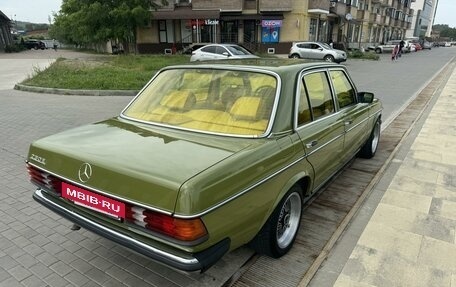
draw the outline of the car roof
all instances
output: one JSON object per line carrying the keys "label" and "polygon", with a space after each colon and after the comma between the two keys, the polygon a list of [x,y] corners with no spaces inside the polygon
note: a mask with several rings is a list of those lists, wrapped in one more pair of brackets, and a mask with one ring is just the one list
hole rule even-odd
{"label": "car roof", "polygon": [[345,68],[344,66],[336,63],[332,63],[324,62],[320,60],[300,59],[264,58],[253,58],[249,59],[245,59],[239,60],[235,59],[229,60],[221,60],[214,63],[213,61],[209,62],[197,62],[199,63],[192,62],[188,64],[169,66],[162,69],[164,70],[168,69],[185,68],[223,69],[240,69],[251,70],[253,69],[274,72],[278,74],[293,72],[298,73],[304,69],[332,67]]}

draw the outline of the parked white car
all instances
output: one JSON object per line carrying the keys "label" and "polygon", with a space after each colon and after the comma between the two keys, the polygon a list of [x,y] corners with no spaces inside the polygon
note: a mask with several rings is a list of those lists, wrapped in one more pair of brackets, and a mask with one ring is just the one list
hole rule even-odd
{"label": "parked white car", "polygon": [[237,59],[260,58],[253,54],[244,48],[238,45],[234,44],[209,44],[198,49],[192,52],[192,57],[191,55],[190,61],[201,61],[214,60],[233,59]]}
{"label": "parked white car", "polygon": [[374,48],[374,49],[377,54],[386,53],[384,52],[391,53],[396,45],[400,45],[400,42],[403,41],[404,43],[404,45],[402,51],[403,53],[407,53],[411,52],[411,42],[408,40],[393,40],[381,45],[379,45]]}
{"label": "parked white car", "polygon": [[291,58],[319,59],[330,62],[335,62],[339,63],[347,60],[347,55],[343,50],[334,49],[326,43],[318,42],[297,42],[292,45],[288,57]]}

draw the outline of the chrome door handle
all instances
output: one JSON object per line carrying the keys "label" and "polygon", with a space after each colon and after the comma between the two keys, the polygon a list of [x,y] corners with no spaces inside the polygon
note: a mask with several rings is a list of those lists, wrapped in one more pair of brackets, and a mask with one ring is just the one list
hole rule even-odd
{"label": "chrome door handle", "polygon": [[311,148],[317,145],[318,143],[318,141],[314,140],[312,141],[311,142],[306,144],[307,149],[308,148]]}

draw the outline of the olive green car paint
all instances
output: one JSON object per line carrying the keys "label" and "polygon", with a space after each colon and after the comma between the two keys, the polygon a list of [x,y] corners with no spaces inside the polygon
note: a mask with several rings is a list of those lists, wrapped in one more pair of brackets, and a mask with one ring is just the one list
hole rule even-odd
{"label": "olive green car paint", "polygon": [[[209,235],[194,242],[182,242],[167,236],[132,226],[120,218],[113,218],[58,197],[45,185],[39,185],[33,197],[46,207],[91,230],[143,253],[160,262],[185,271],[204,270],[210,267],[225,253],[250,242],[260,230],[284,196],[293,186],[299,185],[304,193],[302,198],[307,199],[351,159],[371,137],[376,123],[381,121],[381,103],[376,99],[364,100],[363,94],[357,92],[344,67],[337,64],[289,60],[254,60],[166,67],[163,71],[177,69],[229,70],[276,75],[278,82],[276,96],[270,118],[270,130],[262,137],[233,136],[156,124],[122,115],[104,121],[76,128],[35,141],[30,146],[28,164],[36,170],[92,192],[136,206],[183,219],[201,218]],[[334,110],[317,118],[315,110],[307,123],[299,112],[303,91],[311,92],[311,85],[303,87],[305,76],[317,72],[327,81]],[[336,96],[337,86],[334,82],[342,76],[357,96],[351,105],[340,109]],[[92,173],[87,182],[82,182],[77,172],[84,163],[90,164]]]}

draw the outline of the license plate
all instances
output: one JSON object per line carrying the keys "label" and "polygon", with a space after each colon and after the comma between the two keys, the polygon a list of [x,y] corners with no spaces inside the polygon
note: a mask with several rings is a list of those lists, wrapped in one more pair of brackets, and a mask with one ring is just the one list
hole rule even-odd
{"label": "license plate", "polygon": [[125,218],[125,204],[116,200],[91,192],[82,188],[78,187],[62,182],[62,197],[70,200],[77,204],[99,212],[103,213],[119,218]]}

